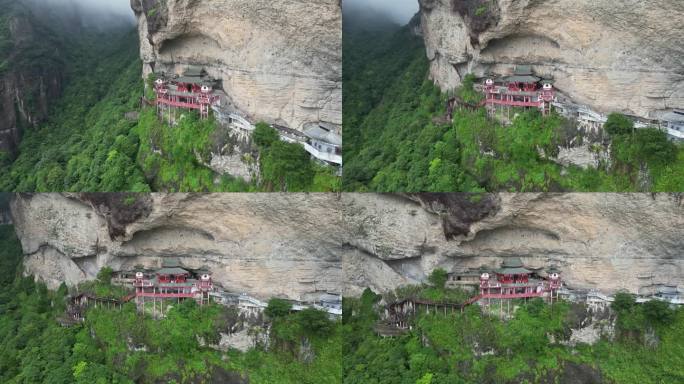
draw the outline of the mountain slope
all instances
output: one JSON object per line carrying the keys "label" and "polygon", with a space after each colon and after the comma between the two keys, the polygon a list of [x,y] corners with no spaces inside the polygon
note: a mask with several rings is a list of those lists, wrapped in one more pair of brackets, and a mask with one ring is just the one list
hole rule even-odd
{"label": "mountain slope", "polygon": [[64,49],[64,39],[51,28],[37,21],[29,9],[24,3],[14,0],[0,0],[0,7],[3,11],[0,15],[0,164],[13,158],[16,154],[18,144],[24,131],[42,122],[47,116],[49,107],[62,90],[65,66]]}
{"label": "mountain slope", "polygon": [[[669,142],[665,133],[655,129],[640,129],[633,131],[628,123],[621,132],[606,134],[604,138],[597,140],[577,129],[573,122],[556,115],[546,118],[533,111],[528,112],[516,111],[512,125],[505,125],[488,117],[483,108],[471,110],[464,108],[455,110],[453,122],[446,118],[446,101],[452,93],[442,93],[428,76],[430,64],[420,38],[410,34],[413,29],[409,26],[394,34],[380,35],[359,31],[345,39],[345,53],[359,50],[358,54],[345,55],[345,128],[345,154],[344,191],[401,192],[557,191],[680,191],[684,189],[684,146]],[[560,155],[584,143],[596,165],[586,168],[561,162]],[[468,76],[454,93],[466,102],[477,103],[482,97],[472,89],[474,77]],[[616,114],[611,120],[626,121]]]}
{"label": "mountain slope", "polygon": [[[86,191],[149,190],[142,173],[135,164],[139,138],[131,131],[136,122],[125,119],[124,114],[137,109],[142,91],[142,83],[139,79],[140,62],[137,58],[136,36],[131,32],[111,31],[106,34],[84,34],[81,40],[73,40],[68,47],[68,71],[70,80],[62,96],[51,110],[48,122],[26,133],[19,147],[19,156],[15,161],[0,169],[1,180],[0,189],[22,191],[58,191],[67,190]],[[111,44],[100,44],[105,40],[109,40]]]}

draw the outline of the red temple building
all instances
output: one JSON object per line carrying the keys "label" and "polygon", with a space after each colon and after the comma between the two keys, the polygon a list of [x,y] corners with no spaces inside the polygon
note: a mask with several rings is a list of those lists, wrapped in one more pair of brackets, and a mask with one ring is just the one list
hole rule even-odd
{"label": "red temple building", "polygon": [[548,115],[551,111],[551,104],[555,99],[555,91],[551,80],[543,79],[533,75],[529,66],[516,66],[513,76],[505,77],[499,80],[495,80],[491,78],[486,79],[482,89],[485,94],[485,104],[491,113],[495,113],[499,110],[506,108],[510,115],[510,107],[533,108],[538,108],[544,115]]}
{"label": "red temple building", "polygon": [[527,298],[541,297],[548,296],[552,300],[558,297],[557,291],[562,285],[559,272],[554,266],[548,269],[546,278],[537,277],[536,273],[524,267],[520,259],[516,257],[507,260],[503,262],[501,268],[494,272],[496,278],[493,280],[489,273],[483,272],[480,277],[480,292],[479,299],[504,299]]}
{"label": "red temple building", "polygon": [[216,81],[207,74],[205,70],[197,67],[189,67],[181,77],[177,75],[170,77],[163,75],[158,78],[154,84],[154,89],[158,114],[162,116],[167,115],[170,123],[178,108],[199,111],[200,117],[204,119],[208,118],[211,107],[219,102],[219,95],[215,94],[214,87]]}
{"label": "red temple building", "polygon": [[168,299],[175,299],[179,301],[182,299],[195,299],[201,304],[209,302],[209,294],[213,288],[213,283],[209,271],[201,271],[196,274],[198,278],[194,278],[190,272],[176,265],[168,265],[150,274],[140,271],[136,272],[134,283],[136,303],[144,305],[145,298],[150,298],[154,301]]}

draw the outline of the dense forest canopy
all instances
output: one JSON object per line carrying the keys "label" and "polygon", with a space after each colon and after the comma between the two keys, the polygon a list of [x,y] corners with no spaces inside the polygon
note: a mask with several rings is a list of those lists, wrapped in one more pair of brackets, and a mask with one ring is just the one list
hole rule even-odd
{"label": "dense forest canopy", "polygon": [[[33,276],[22,277],[22,250],[12,226],[0,226],[0,320],[0,383],[35,384],[175,383],[332,384],[341,382],[341,327],[339,322],[329,320],[327,314],[314,309],[293,313],[287,310],[273,313],[268,320],[272,329],[267,349],[263,343],[245,353],[235,350],[221,352],[206,345],[218,343],[220,332],[228,332],[236,320],[236,309],[215,304],[201,307],[192,299],[171,307],[164,319],[154,320],[151,315],[138,313],[133,303],[125,304],[122,309],[92,308],[85,313],[86,321],[66,328],[56,321],[65,315],[67,288],[64,284],[56,291],[49,291],[43,283],[35,282]],[[78,290],[118,299],[126,290],[109,282],[110,273],[104,268],[97,280],[81,284]]]}
{"label": "dense forest canopy", "polygon": [[574,128],[574,123],[558,115],[543,117],[536,111],[515,111],[512,126],[504,125],[489,117],[483,109],[456,109],[453,121],[445,119],[448,97],[457,96],[467,102],[477,102],[481,96],[472,89],[474,77],[466,76],[460,89],[444,95],[428,77],[428,64],[422,39],[412,32],[418,20],[414,19],[411,24],[402,28],[389,26],[381,30],[369,29],[355,23],[346,23],[343,36],[344,64],[344,118],[345,166],[343,189],[349,191],[407,192],[430,191],[439,192],[524,191],[679,191],[684,189],[684,146],[669,141],[664,132],[654,128],[634,130],[631,121],[612,114],[608,122],[604,142],[590,146],[597,154],[609,147],[609,157],[600,160],[597,168],[583,168],[573,165],[562,166],[553,160],[560,148],[586,139]]}
{"label": "dense forest canopy", "polygon": [[[215,120],[201,121],[195,113],[186,113],[177,126],[171,127],[157,120],[152,108],[143,109],[141,101],[144,92],[137,34],[130,22],[120,22],[105,30],[88,24],[79,24],[77,30],[57,22],[46,25],[37,17],[29,18],[39,37],[28,46],[19,49],[8,42],[7,14],[0,17],[0,72],[29,65],[61,69],[66,84],[61,97],[50,101],[49,119],[35,127],[22,127],[23,135],[16,158],[7,153],[0,153],[0,191],[48,192],[61,191],[199,191],[338,191],[342,182],[334,168],[324,166],[311,159],[302,146],[290,143],[277,143],[272,146],[258,148],[258,156],[250,161],[259,163],[259,168],[267,172],[249,183],[227,175],[221,176],[207,166],[220,130]],[[22,7],[13,12],[32,13],[26,8]]]}
{"label": "dense forest canopy", "polygon": [[684,309],[673,309],[663,302],[634,303],[634,298],[627,294],[618,294],[610,315],[598,321],[615,321],[614,338],[604,337],[593,345],[580,343],[574,346],[567,343],[573,331],[588,314],[585,305],[561,301],[550,305],[539,299],[528,301],[516,300],[510,305],[517,308],[512,319],[502,320],[495,314],[485,314],[478,305],[468,306],[463,313],[458,312],[421,311],[412,323],[412,329],[398,337],[380,337],[375,330],[385,303],[408,297],[428,299],[438,302],[462,302],[468,295],[461,291],[428,286],[408,286],[383,297],[367,289],[359,299],[345,299],[343,309],[344,349],[344,384],[401,384],[566,383],[579,384],[604,382],[626,384],[652,384],[684,382],[682,354],[684,350]]}

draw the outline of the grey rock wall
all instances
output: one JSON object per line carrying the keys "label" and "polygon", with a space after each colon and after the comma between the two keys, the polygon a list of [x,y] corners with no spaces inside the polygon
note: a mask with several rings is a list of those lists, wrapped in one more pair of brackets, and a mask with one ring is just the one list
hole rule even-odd
{"label": "grey rock wall", "polygon": [[444,91],[459,86],[464,75],[470,72],[482,77],[487,73],[508,75],[516,64],[529,64],[537,74],[554,78],[558,89],[577,102],[602,112],[620,112],[643,117],[654,118],[671,109],[684,107],[684,46],[680,41],[684,28],[684,10],[680,1],[672,0],[632,1],[627,0],[420,0],[423,31],[431,67],[431,76]]}
{"label": "grey rock wall", "polygon": [[519,256],[526,265],[537,269],[557,264],[567,285],[574,288],[596,288],[608,293],[623,289],[636,293],[643,286],[654,282],[684,285],[684,209],[681,194],[498,194],[494,195],[430,194],[406,195],[374,194],[164,194],[140,195],[135,199],[108,194],[41,194],[16,196],[11,203],[13,221],[24,250],[26,270],[56,288],[63,280],[70,284],[93,278],[105,264],[115,269],[131,269],[138,264],[158,268],[164,258],[175,257],[187,268],[209,267],[214,273],[214,280],[228,290],[247,293],[262,298],[281,296],[297,299],[317,298],[320,293],[328,291],[357,295],[367,286],[382,292],[406,284],[422,282],[437,266],[449,271],[485,265],[495,268],[507,257]]}
{"label": "grey rock wall", "polygon": [[339,0],[220,0],[204,1],[182,0],[131,0],[131,5],[137,16],[144,76],[151,72],[181,73],[189,65],[202,65],[212,76],[222,79],[223,87],[235,106],[253,120],[280,124],[301,130],[306,123],[324,121],[341,127],[342,74],[341,61],[341,9]]}

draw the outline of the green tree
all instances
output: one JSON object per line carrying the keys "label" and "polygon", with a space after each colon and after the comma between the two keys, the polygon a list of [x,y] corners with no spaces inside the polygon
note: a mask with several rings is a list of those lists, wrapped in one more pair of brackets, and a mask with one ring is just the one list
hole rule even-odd
{"label": "green tree", "polygon": [[97,275],[97,279],[102,283],[107,284],[107,285],[111,283],[111,279],[113,275],[113,271],[111,267],[106,266],[101,268]]}
{"label": "green tree", "polygon": [[328,313],[312,308],[306,308],[297,314],[298,321],[300,324],[304,332],[310,335],[315,335],[321,337],[327,335],[332,329],[332,324],[328,317]]}
{"label": "green tree", "polygon": [[604,124],[604,128],[608,134],[612,136],[617,135],[623,135],[632,133],[634,128],[634,122],[626,116],[622,114],[618,113],[611,113],[608,117],[606,123]]}
{"label": "green tree", "polygon": [[309,155],[301,145],[293,143],[289,143],[281,141],[275,141],[265,152],[262,152],[261,165],[262,178],[265,188],[270,191],[278,191],[291,192],[306,191],[313,184],[314,172]]}
{"label": "green tree", "polygon": [[433,381],[433,374],[431,373],[427,373],[415,382],[417,383],[415,384],[431,384]]}
{"label": "green tree", "polygon": [[270,147],[273,143],[279,141],[280,139],[278,132],[267,124],[263,122],[260,122],[255,125],[254,133],[253,131],[252,137],[254,141],[259,148],[266,148]]}
{"label": "green tree", "polygon": [[445,284],[447,280],[448,274],[445,269],[439,268],[437,268],[433,270],[428,278],[429,282],[436,287],[441,289],[444,288]]}
{"label": "green tree", "polygon": [[666,302],[658,300],[650,300],[643,304],[643,309],[644,315],[649,322],[650,323],[656,325],[668,325],[672,324],[675,320],[675,316],[676,314],[674,310],[670,308],[669,304]]}
{"label": "green tree", "polygon": [[624,292],[619,292],[614,295],[614,300],[611,304],[611,308],[615,311],[619,313],[625,312],[629,311],[635,306],[636,302],[634,295]]}
{"label": "green tree", "polygon": [[275,319],[283,317],[289,314],[292,308],[292,304],[285,300],[277,298],[273,298],[269,300],[268,305],[264,312],[269,318]]}
{"label": "green tree", "polygon": [[675,162],[677,155],[677,146],[673,142],[669,140],[665,132],[655,128],[637,129],[633,142],[636,147],[636,155],[640,161],[643,161],[653,166],[664,166]]}

